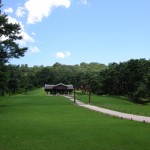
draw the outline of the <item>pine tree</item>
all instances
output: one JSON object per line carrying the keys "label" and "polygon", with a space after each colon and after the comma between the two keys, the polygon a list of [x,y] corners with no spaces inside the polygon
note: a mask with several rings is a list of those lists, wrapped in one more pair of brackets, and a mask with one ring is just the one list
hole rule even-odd
{"label": "pine tree", "polygon": [[[6,14],[1,14],[1,11],[0,14],[0,95],[4,95],[4,91],[6,90],[5,83],[5,67],[6,63],[9,63],[9,60],[12,58],[19,58],[24,56],[24,54],[27,50],[27,48],[26,47],[20,48],[18,43],[17,45],[17,41],[19,40],[22,40],[23,38],[20,34],[21,30],[21,26],[19,24],[15,23],[9,23],[8,18]],[[1,4],[0,2],[0,6],[1,8]]]}

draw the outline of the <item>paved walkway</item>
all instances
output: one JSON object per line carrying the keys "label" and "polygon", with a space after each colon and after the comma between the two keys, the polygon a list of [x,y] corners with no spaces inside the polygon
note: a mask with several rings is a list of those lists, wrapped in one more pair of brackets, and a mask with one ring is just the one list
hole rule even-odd
{"label": "paved walkway", "polygon": [[[150,117],[144,116],[142,116],[130,114],[119,112],[107,109],[95,106],[88,104],[84,104],[86,103],[81,102],[78,100],[76,100],[76,104],[81,107],[87,108],[91,110],[92,110],[106,114],[118,117],[123,119],[123,118],[125,119],[137,121],[141,122],[150,123]],[[67,98],[72,101],[74,101],[74,100],[73,98],[69,96],[64,96]]]}

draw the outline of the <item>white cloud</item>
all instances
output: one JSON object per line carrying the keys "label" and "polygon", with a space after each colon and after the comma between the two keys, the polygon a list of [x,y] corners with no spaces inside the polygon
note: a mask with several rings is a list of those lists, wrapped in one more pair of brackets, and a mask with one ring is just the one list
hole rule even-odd
{"label": "white cloud", "polygon": [[65,54],[62,52],[57,52],[56,54],[56,58],[65,58]]}
{"label": "white cloud", "polygon": [[39,22],[41,21],[43,17],[47,17],[49,16],[51,12],[54,7],[58,7],[62,6],[66,8],[69,8],[71,3],[70,0],[44,0],[44,3],[43,0],[28,0],[25,4],[25,8],[27,9],[28,13],[28,18],[27,22],[30,24],[35,24],[33,23]]}
{"label": "white cloud", "polygon": [[22,23],[23,22],[18,22],[16,19],[9,16],[8,17],[8,21],[9,23],[13,23],[13,24],[15,23],[19,23],[21,28],[21,32],[20,35],[24,38],[21,40],[17,41],[21,46],[25,46],[27,42],[29,42],[34,43],[34,39],[25,31],[24,26]]}
{"label": "white cloud", "polygon": [[30,48],[32,53],[36,53],[40,52],[38,48],[35,46]]}
{"label": "white cloud", "polygon": [[8,23],[11,23],[16,24],[14,23],[19,23],[16,19],[9,16],[7,16],[8,20]]}
{"label": "white cloud", "polygon": [[28,36],[30,35],[25,32],[23,31],[22,30],[21,35],[22,35],[24,40],[27,42],[29,42],[34,43],[34,39],[30,36]]}
{"label": "white cloud", "polygon": [[62,52],[57,52],[55,56],[57,57],[55,58],[65,58],[71,56],[71,53],[68,51],[63,52],[61,51]]}
{"label": "white cloud", "polygon": [[19,17],[22,17],[25,13],[25,7],[18,7],[16,11],[16,15]]}
{"label": "white cloud", "polygon": [[5,11],[3,12],[8,13],[12,13],[13,11],[14,10],[10,7],[3,10]]}

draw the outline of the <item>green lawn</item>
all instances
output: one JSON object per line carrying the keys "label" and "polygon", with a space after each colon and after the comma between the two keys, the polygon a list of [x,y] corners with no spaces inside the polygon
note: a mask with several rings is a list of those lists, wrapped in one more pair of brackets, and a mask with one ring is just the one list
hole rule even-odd
{"label": "green lawn", "polygon": [[[150,116],[150,105],[149,103],[145,105],[141,104],[134,103],[130,101],[129,101],[125,98],[123,98],[115,96],[101,96],[91,95],[91,104],[94,105],[99,106],[101,107],[110,109],[122,112],[141,115],[148,116]],[[85,103],[89,103],[89,99],[88,95],[82,94],[78,92],[76,95],[76,98]]]}
{"label": "green lawn", "polygon": [[41,90],[37,90],[39,94],[34,91],[27,95],[20,95],[8,97],[0,97],[0,150],[135,150],[150,150],[150,124],[148,124],[114,118],[79,107],[75,105],[67,99],[63,97],[51,96],[46,96],[44,92],[41,92]]}

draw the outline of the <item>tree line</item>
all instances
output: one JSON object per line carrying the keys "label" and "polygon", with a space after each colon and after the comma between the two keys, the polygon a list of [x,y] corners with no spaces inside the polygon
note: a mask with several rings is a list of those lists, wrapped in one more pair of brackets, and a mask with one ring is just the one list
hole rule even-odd
{"label": "tree line", "polygon": [[14,65],[8,64],[10,65],[5,65],[5,80],[0,80],[0,84],[3,85],[3,90],[0,91],[5,91],[5,93],[15,94],[15,93],[19,92],[19,93],[27,91],[36,88],[40,87],[44,87],[45,84],[59,84],[57,83],[72,84],[78,88],[82,87],[86,87],[89,83],[90,73],[91,75],[94,73],[98,72],[98,70],[103,70],[107,67],[103,64],[95,63],[85,64],[87,63],[82,63],[79,65],[63,65],[57,62],[52,66],[48,66],[46,67],[42,66],[38,66],[28,67],[28,65],[27,64],[23,65]]}
{"label": "tree line", "polygon": [[117,64],[115,63],[110,64],[107,69],[101,72],[100,73],[99,78],[100,76],[99,80],[101,84],[99,87],[100,90],[101,88],[101,93],[104,94],[116,95],[129,97],[131,100],[139,102],[143,100],[149,100],[150,98],[150,60],[142,59],[131,59],[129,61]]}
{"label": "tree line", "polygon": [[88,93],[89,91],[95,94],[102,95],[106,94],[113,95],[124,96],[128,97],[132,100],[138,101],[139,100],[149,99],[150,95],[150,60],[142,59],[132,59],[128,61],[120,63],[112,63],[108,65],[101,64],[97,63],[85,63],[83,62],[79,65],[64,65],[57,62],[52,66],[48,66],[46,67],[42,66],[38,66],[28,67],[28,65],[6,65],[5,78],[6,78],[5,83],[2,83],[5,80],[1,80],[1,84],[5,84],[4,90],[8,93],[13,94],[17,92],[21,93],[38,87],[42,87],[46,84],[56,84],[60,83],[69,84],[73,84],[76,89],[80,89],[84,93]]}

